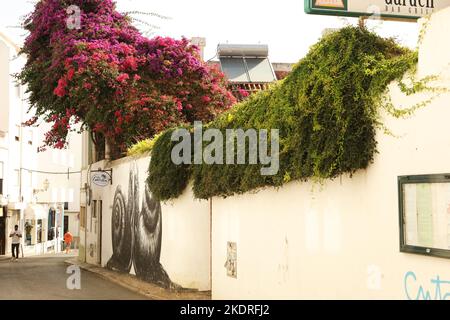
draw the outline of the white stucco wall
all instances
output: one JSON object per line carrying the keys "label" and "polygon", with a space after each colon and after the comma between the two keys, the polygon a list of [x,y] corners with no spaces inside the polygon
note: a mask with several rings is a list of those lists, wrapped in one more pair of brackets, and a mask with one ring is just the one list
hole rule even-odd
{"label": "white stucco wall", "polygon": [[190,186],[184,194],[174,201],[162,204],[163,222],[163,236],[161,262],[171,278],[176,283],[181,284],[187,288],[194,288],[203,291],[210,290],[210,206],[208,201],[193,200],[193,196]]}
{"label": "white stucco wall", "polygon": [[[267,189],[258,193],[223,199],[213,199],[213,282],[213,299],[403,299],[416,297],[420,286],[429,291],[434,299],[435,287],[430,281],[438,276],[443,280],[450,281],[450,261],[446,259],[399,253],[399,218],[397,177],[403,175],[450,173],[450,127],[447,122],[450,117],[450,95],[446,93],[405,121],[387,117],[385,123],[398,138],[378,133],[378,151],[374,162],[367,170],[357,172],[352,178],[346,177],[327,182],[322,186],[311,183],[291,183],[279,190]],[[428,26],[427,33],[420,51],[419,71],[421,75],[442,73],[441,81],[450,87],[450,70],[450,36],[447,31],[450,27],[450,8],[434,15]],[[237,279],[228,277],[224,266],[227,256],[227,241],[237,242]],[[405,97],[392,86],[394,104],[410,106],[417,102],[424,100],[426,96]],[[410,271],[414,272],[417,279],[408,278],[405,288],[405,276]],[[443,295],[450,292],[450,285],[440,285]],[[380,288],[373,284],[380,280]]]}
{"label": "white stucco wall", "polygon": [[80,199],[81,163],[82,135],[75,132],[69,133],[68,138],[69,143],[66,149],[60,150],[49,148],[44,152],[36,153],[37,146],[42,146],[44,134],[50,130],[51,125],[43,122],[37,129],[32,146],[26,144],[24,148],[24,168],[35,170],[42,172],[60,173],[58,174],[47,174],[37,172],[33,174],[33,187],[28,187],[27,181],[22,182],[24,186],[25,201],[30,201],[32,197],[32,189],[42,189],[46,179],[49,183],[49,190],[39,192],[36,196],[36,201],[40,203],[63,203],[68,202],[69,206],[68,212],[80,212]]}
{"label": "white stucco wall", "polygon": [[0,39],[0,114],[2,115],[0,118],[0,131],[2,135],[9,131],[8,125],[9,111],[8,104],[9,106],[9,71],[10,49],[6,43]]}

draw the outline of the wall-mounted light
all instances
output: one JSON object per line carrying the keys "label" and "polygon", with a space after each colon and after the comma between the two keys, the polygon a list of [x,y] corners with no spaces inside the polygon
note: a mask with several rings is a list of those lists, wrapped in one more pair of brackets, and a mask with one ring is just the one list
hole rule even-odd
{"label": "wall-mounted light", "polygon": [[50,186],[50,183],[48,179],[45,179],[43,183],[43,189],[33,189],[33,195],[37,195],[39,193],[43,192],[47,192]]}
{"label": "wall-mounted light", "polygon": [[0,216],[2,216],[2,211],[1,207],[6,207],[8,204],[9,200],[8,197],[10,196],[6,196],[0,195]]}
{"label": "wall-mounted light", "polygon": [[44,191],[48,191],[50,184],[49,180],[47,179],[45,179],[43,183],[44,189]]}

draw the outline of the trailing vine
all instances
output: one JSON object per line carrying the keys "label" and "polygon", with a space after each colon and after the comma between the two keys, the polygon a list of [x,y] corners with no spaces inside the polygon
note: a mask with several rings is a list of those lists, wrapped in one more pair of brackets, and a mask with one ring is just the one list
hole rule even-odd
{"label": "trailing vine", "polygon": [[[363,28],[350,26],[324,36],[294,68],[291,74],[265,91],[254,94],[208,124],[208,128],[217,128],[223,132],[227,129],[280,129],[280,171],[274,176],[264,176],[260,174],[261,165],[207,165],[177,166],[172,163],[170,155],[171,145],[169,130],[158,139],[153,146],[148,182],[152,192],[162,200],[177,198],[192,179],[195,198],[205,199],[215,196],[229,196],[257,190],[265,186],[279,187],[291,181],[312,179],[316,180],[333,179],[344,174],[352,174],[358,170],[367,168],[373,160],[377,145],[376,136],[377,128],[390,132],[381,121],[382,110],[395,117],[405,117],[428,104],[438,95],[447,89],[429,85],[437,77],[427,77],[418,81],[414,76],[418,57],[417,52],[400,46],[392,39],[384,39]],[[411,107],[398,109],[393,104],[388,94],[388,86],[394,79],[398,81],[400,90],[408,95],[424,91],[435,92],[434,96]],[[408,74],[407,80],[401,80]]]}

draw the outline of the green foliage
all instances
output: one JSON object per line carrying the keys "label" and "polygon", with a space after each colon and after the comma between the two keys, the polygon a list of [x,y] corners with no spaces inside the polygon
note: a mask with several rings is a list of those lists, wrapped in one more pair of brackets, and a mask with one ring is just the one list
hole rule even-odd
{"label": "green foliage", "polygon": [[127,156],[139,156],[143,155],[150,154],[153,148],[156,141],[162,134],[163,133],[156,134],[153,138],[149,139],[142,140],[136,143],[129,148],[127,152]]}
{"label": "green foliage", "polygon": [[[170,152],[172,144],[168,135],[162,136],[154,146],[149,182],[152,189],[162,201],[180,195],[191,176],[193,180],[193,190],[197,198],[205,199],[215,196],[229,196],[255,190],[267,186],[278,187],[292,180],[322,179],[332,179],[344,174],[351,174],[358,170],[366,168],[372,161],[376,150],[376,128],[382,126],[379,115],[382,108],[397,116],[405,115],[393,107],[385,97],[389,83],[402,78],[408,70],[412,70],[417,62],[417,53],[401,47],[391,39],[384,39],[365,29],[354,27],[347,27],[324,36],[296,66],[287,78],[275,84],[268,90],[255,94],[208,124],[209,128],[219,128],[223,133],[227,129],[280,129],[280,170],[275,176],[264,176],[260,174],[261,165],[193,165],[191,169],[174,166],[171,162]],[[426,84],[412,84],[412,91],[424,89]]]}
{"label": "green foliage", "polygon": [[138,156],[148,154],[152,151],[154,144],[155,140],[153,139],[146,139],[141,141],[140,141],[130,147],[127,152],[127,156]]}
{"label": "green foliage", "polygon": [[190,174],[190,167],[187,165],[175,165],[171,160],[171,156],[172,150],[176,143],[171,141],[172,132],[176,129],[170,129],[163,132],[156,140],[153,147],[152,157],[150,163],[149,174],[147,182],[153,195],[160,200],[163,201],[176,198],[181,195],[187,186]]}

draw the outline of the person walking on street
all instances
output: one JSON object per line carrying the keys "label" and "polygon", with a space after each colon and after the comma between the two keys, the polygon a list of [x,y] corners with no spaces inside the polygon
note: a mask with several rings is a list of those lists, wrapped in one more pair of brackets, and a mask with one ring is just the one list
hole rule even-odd
{"label": "person walking on street", "polygon": [[12,252],[13,258],[12,256],[12,261],[17,261],[19,258],[19,254],[20,244],[22,236],[22,234],[19,230],[19,228],[17,224],[14,229],[15,230],[10,233],[10,238],[12,238]]}
{"label": "person walking on street", "polygon": [[68,231],[64,234],[64,240],[66,247],[66,254],[68,254],[70,253],[71,245],[73,238],[72,234]]}

